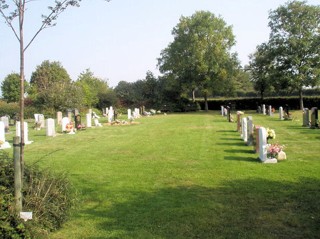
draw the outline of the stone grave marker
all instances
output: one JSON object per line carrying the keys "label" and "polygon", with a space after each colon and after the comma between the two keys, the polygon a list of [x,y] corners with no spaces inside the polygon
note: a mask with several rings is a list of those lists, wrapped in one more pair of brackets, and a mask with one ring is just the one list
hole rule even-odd
{"label": "stone grave marker", "polygon": [[87,113],[86,116],[86,126],[87,128],[91,128],[92,126],[92,113]]}
{"label": "stone grave marker", "polygon": [[63,117],[61,122],[63,123],[61,123],[62,127],[62,132],[64,132],[68,129],[66,127],[68,123],[69,125],[70,121],[68,117]]}
{"label": "stone grave marker", "polygon": [[266,107],[264,103],[262,106],[262,114],[265,115],[266,115]]}
{"label": "stone grave marker", "polygon": [[304,108],[303,113],[303,126],[307,127],[308,125],[309,127],[310,121],[309,110],[308,108]]}
{"label": "stone grave marker", "polygon": [[311,128],[317,128],[319,127],[318,118],[318,109],[317,107],[313,107],[312,109],[311,107]]}
{"label": "stone grave marker", "polygon": [[0,149],[4,149],[11,148],[10,144],[7,141],[6,143],[5,134],[5,123],[2,121],[0,121],[0,141],[1,141],[0,145]]}
{"label": "stone grave marker", "polygon": [[260,147],[259,142],[259,130],[260,126],[255,126],[254,129],[255,145],[255,152],[258,153],[259,153],[259,145]]}
{"label": "stone grave marker", "polygon": [[241,117],[243,113],[244,112],[238,111],[237,112],[237,131],[240,132],[241,132],[241,121],[242,121]]}
{"label": "stone grave marker", "polygon": [[60,125],[62,124],[62,113],[63,112],[59,111],[57,113],[57,124]]}
{"label": "stone grave marker", "polygon": [[114,121],[114,110],[112,106],[110,106],[108,116],[108,122],[110,123]]}
{"label": "stone grave marker", "polygon": [[253,145],[253,140],[254,128],[252,116],[248,116],[247,119],[247,145],[249,146]]}
{"label": "stone grave marker", "polygon": [[242,124],[241,122],[242,128],[242,138],[245,143],[247,143],[248,136],[247,133],[247,118],[243,117],[245,118],[242,118]]}
{"label": "stone grave marker", "polygon": [[46,136],[52,137],[56,136],[55,127],[55,123],[54,119],[50,118],[46,120]]}
{"label": "stone grave marker", "polygon": [[94,118],[94,125],[97,127],[102,127],[102,125],[99,121],[98,118]]}
{"label": "stone grave marker", "polygon": [[4,124],[5,129],[5,133],[8,133],[9,131],[9,122],[10,120],[8,116],[3,116],[2,115],[1,120]]}
{"label": "stone grave marker", "polygon": [[[26,144],[30,144],[34,141],[29,141],[28,134],[28,123],[26,122],[24,122],[24,143]],[[21,137],[21,132],[20,128],[21,126],[20,121],[17,121],[16,124],[16,136]]]}
{"label": "stone grave marker", "polygon": [[271,116],[272,116],[272,106],[270,104],[268,107],[268,115]]}
{"label": "stone grave marker", "polygon": [[131,109],[128,109],[127,114],[128,120],[131,120],[132,118],[132,113]]}
{"label": "stone grave marker", "polygon": [[280,120],[284,120],[284,116],[283,107],[279,107],[279,118]]}
{"label": "stone grave marker", "polygon": [[76,114],[74,118],[75,124],[75,128],[77,129],[81,129],[82,128],[81,119],[81,115],[77,114],[77,116]]}
{"label": "stone grave marker", "polygon": [[267,152],[266,148],[267,144],[267,132],[265,128],[264,127],[260,127],[259,130],[259,159],[263,162],[267,160]]}
{"label": "stone grave marker", "polygon": [[221,115],[224,116],[224,106],[221,106]]}
{"label": "stone grave marker", "polygon": [[43,114],[38,114],[38,121],[40,124],[40,128],[45,128],[45,118]]}

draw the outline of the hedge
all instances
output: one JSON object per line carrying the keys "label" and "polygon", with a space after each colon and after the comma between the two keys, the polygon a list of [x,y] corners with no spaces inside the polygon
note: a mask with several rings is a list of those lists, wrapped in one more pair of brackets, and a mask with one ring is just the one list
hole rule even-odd
{"label": "hedge", "polygon": [[[299,97],[267,97],[262,102],[260,98],[235,98],[225,99],[227,98],[219,99],[208,99],[208,106],[209,110],[220,110],[222,106],[231,105],[232,110],[256,110],[258,106],[263,104],[270,105],[276,109],[277,109],[281,106],[283,107],[287,104],[291,110],[296,110],[300,109],[300,104]],[[311,109],[312,107],[316,107],[320,108],[320,96],[315,96],[311,97],[304,97],[304,107]],[[205,108],[204,100],[198,99],[197,101],[203,111]]]}

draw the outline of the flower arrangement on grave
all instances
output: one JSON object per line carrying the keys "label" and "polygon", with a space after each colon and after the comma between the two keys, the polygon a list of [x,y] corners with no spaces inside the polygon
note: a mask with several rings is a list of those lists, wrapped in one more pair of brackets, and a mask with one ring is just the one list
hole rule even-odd
{"label": "flower arrangement on grave", "polygon": [[281,145],[277,143],[275,144],[268,144],[266,148],[267,150],[267,158],[277,158],[279,153],[286,147],[283,145]]}
{"label": "flower arrangement on grave", "polygon": [[66,125],[66,131],[69,132],[73,130],[73,123],[71,122],[67,124]]}
{"label": "flower arrangement on grave", "polygon": [[267,141],[270,139],[275,139],[276,137],[275,131],[272,129],[268,128],[266,129],[267,133]]}

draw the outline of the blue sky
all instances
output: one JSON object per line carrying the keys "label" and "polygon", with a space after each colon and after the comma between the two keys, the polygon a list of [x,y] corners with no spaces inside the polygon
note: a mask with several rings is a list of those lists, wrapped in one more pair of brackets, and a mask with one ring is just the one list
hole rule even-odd
{"label": "blue sky", "polygon": [[[143,0],[113,0],[108,3],[102,0],[83,0],[80,8],[68,8],[59,18],[56,27],[44,29],[27,50],[25,62],[27,80],[29,80],[32,73],[44,60],[59,61],[68,72],[73,80],[76,80],[80,73],[89,68],[97,77],[107,80],[110,86],[114,87],[121,81],[133,82],[140,79],[144,79],[148,70],[158,75],[157,60],[161,52],[173,39],[170,31],[178,24],[180,16],[190,16],[198,10],[207,10],[224,19],[228,25],[232,25],[237,43],[233,50],[238,53],[242,65],[248,64],[248,55],[254,52],[257,45],[267,41],[270,31],[268,27],[268,16],[270,11],[287,2],[286,0]],[[0,17],[0,82],[11,72],[19,72],[19,47],[18,42],[10,29],[4,24],[4,20]],[[27,41],[31,38],[41,23],[41,14],[47,14],[47,6],[55,1],[43,0],[28,3],[25,24],[25,37]],[[319,0],[309,0],[308,4],[319,5]]]}

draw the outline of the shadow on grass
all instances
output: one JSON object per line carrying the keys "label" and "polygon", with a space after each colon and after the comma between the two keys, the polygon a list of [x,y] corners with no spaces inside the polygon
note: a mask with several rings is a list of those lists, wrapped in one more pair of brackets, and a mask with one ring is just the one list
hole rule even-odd
{"label": "shadow on grass", "polygon": [[256,163],[260,163],[259,159],[256,156],[255,158],[249,157],[244,157],[246,156],[241,157],[237,156],[238,157],[230,156],[225,156],[224,159],[227,160],[238,161],[242,161]]}
{"label": "shadow on grass", "polygon": [[224,150],[224,152],[233,154],[242,153],[251,154],[255,154],[255,152],[254,152],[252,147],[247,147],[244,149],[232,149]]}
{"label": "shadow on grass", "polygon": [[[97,229],[104,235],[111,235],[102,238],[238,238],[291,238],[319,238],[320,232],[320,197],[320,180],[309,178],[303,178],[297,182],[279,182],[262,179],[254,179],[229,181],[221,187],[213,188],[198,186],[187,186],[163,188],[153,192],[128,192],[132,198],[121,203],[115,203],[109,209],[93,208],[79,212],[87,218],[103,218],[104,222],[99,224]],[[94,239],[103,237],[90,237]]]}

